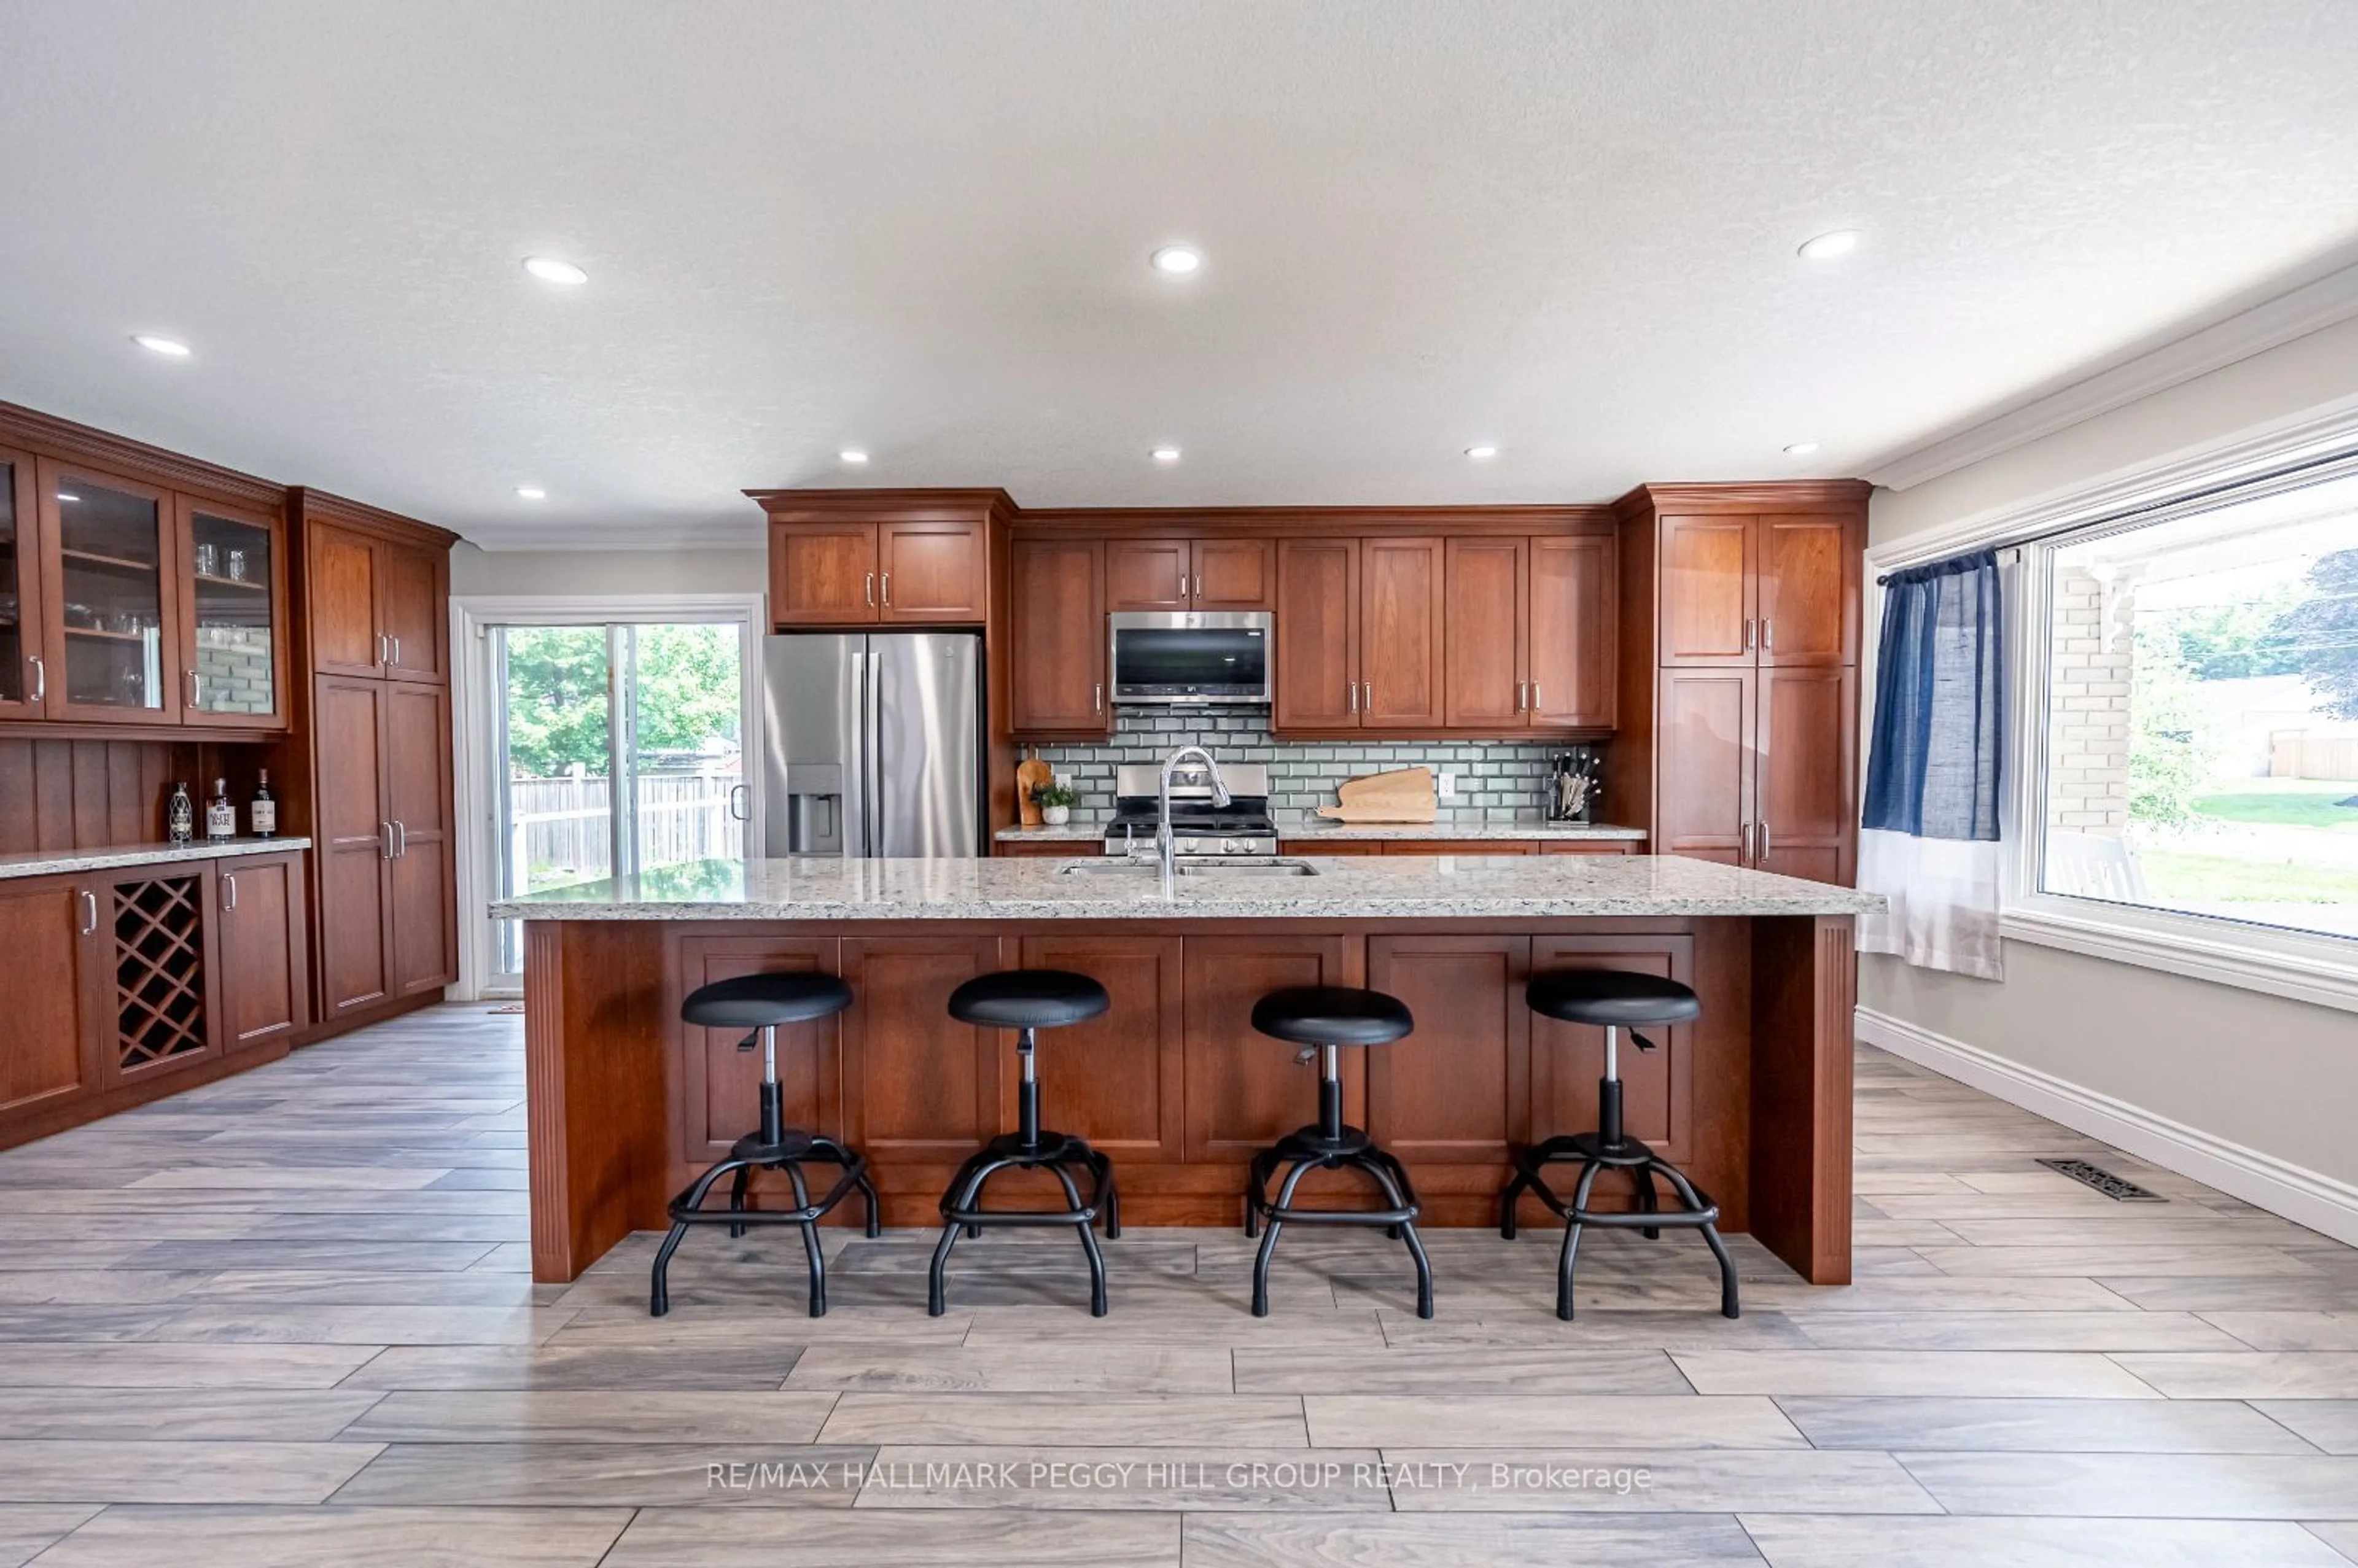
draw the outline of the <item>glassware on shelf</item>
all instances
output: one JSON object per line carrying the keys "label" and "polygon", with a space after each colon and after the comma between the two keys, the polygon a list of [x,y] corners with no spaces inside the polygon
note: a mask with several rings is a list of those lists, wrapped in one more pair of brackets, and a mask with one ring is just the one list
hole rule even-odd
{"label": "glassware on shelf", "polygon": [[217,546],[210,542],[201,542],[197,545],[195,552],[196,570],[200,576],[211,577],[218,576],[219,552]]}
{"label": "glassware on shelf", "polygon": [[233,547],[227,550],[225,560],[226,576],[230,580],[244,583],[247,579],[247,554],[243,549]]}

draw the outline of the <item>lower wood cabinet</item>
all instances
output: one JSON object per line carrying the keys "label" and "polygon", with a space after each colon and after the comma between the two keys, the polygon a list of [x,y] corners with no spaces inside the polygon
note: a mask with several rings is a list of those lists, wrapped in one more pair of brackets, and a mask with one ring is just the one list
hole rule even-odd
{"label": "lower wood cabinet", "polygon": [[95,1118],[230,1068],[241,1055],[267,1060],[264,1047],[287,1042],[308,1022],[308,963],[300,850],[209,861],[180,861],[0,882],[0,935],[16,978],[0,1018],[0,1145],[18,1141]]}
{"label": "lower wood cabinet", "polygon": [[911,935],[844,939],[840,972],[854,992],[853,1006],[844,1014],[845,1117],[869,1155],[880,1164],[933,1162],[955,1166],[985,1140],[1011,1126],[1002,1099],[1001,1035],[950,1019],[946,1009],[950,993],[966,981],[1001,967],[1000,943],[996,937]]}
{"label": "lower wood cabinet", "polygon": [[[1357,984],[1357,943],[1344,937],[1282,933],[1265,936],[1191,936],[1184,939],[1185,1155],[1189,1160],[1246,1160],[1284,1133],[1316,1119],[1316,1075],[1296,1060],[1299,1048],[1257,1033],[1250,1025],[1251,1009],[1262,995],[1280,987]],[[1344,1054],[1346,1119],[1365,1125],[1364,1052]]]}

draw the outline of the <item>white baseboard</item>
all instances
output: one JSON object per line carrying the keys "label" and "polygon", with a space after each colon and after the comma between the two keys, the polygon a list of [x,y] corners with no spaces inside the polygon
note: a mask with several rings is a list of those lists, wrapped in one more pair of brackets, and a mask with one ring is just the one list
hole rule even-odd
{"label": "white baseboard", "polygon": [[1860,1040],[2135,1155],[2352,1246],[2358,1246],[2358,1188],[1877,1011],[1862,1007],[1855,1011],[1855,1032]]}

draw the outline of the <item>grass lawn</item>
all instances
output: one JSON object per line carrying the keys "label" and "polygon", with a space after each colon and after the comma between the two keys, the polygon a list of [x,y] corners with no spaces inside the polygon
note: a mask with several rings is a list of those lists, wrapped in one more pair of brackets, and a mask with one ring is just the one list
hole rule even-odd
{"label": "grass lawn", "polygon": [[2139,850],[2136,860],[2150,897],[2175,902],[2358,903],[2358,868],[2257,860],[2169,850]]}
{"label": "grass lawn", "polygon": [[2238,781],[2237,789],[2198,798],[2193,808],[2201,815],[2223,821],[2327,828],[2340,827],[2358,830],[2358,806],[2343,806],[2337,803],[2358,796],[2358,781],[2277,780]]}

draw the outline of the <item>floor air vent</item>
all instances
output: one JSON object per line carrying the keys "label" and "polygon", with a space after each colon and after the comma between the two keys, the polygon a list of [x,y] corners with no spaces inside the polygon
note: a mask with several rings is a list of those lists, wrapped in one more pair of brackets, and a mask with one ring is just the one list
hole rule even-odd
{"label": "floor air vent", "polygon": [[2169,1200],[2083,1159],[2039,1159],[2037,1162],[2117,1201],[2163,1203]]}

